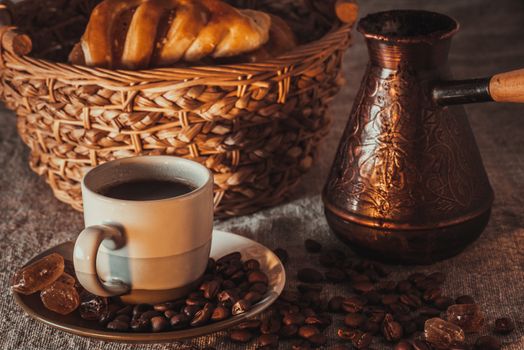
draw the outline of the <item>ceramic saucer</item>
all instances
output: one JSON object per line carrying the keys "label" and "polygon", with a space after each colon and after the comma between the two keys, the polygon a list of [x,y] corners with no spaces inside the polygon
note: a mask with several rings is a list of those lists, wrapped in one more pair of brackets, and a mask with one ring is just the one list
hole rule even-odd
{"label": "ceramic saucer", "polygon": [[[283,290],[285,283],[285,270],[280,260],[270,249],[250,239],[231,233],[215,230],[212,238],[211,257],[218,258],[232,252],[237,251],[241,252],[243,260],[254,258],[260,262],[261,270],[267,274],[269,281],[268,290],[264,298],[256,304],[247,312],[230,318],[226,320],[209,324],[205,326],[173,331],[154,333],[145,333],[117,332],[105,329],[96,322],[82,319],[77,310],[70,314],[63,316],[46,309],[40,300],[39,293],[28,295],[13,293],[16,301],[28,315],[41,322],[61,330],[78,335],[111,341],[130,342],[164,342],[200,336],[229,328],[247,319],[259,314],[273,303]],[[67,242],[49,249],[36,256],[25,265],[54,252],[61,254],[67,260],[72,260],[73,242]]]}

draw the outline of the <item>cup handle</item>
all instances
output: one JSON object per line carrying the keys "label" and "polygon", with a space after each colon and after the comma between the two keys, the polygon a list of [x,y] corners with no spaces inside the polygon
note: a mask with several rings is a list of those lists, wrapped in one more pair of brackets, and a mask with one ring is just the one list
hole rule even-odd
{"label": "cup handle", "polygon": [[81,285],[90,292],[96,295],[105,297],[114,296],[125,294],[130,290],[130,286],[122,281],[115,279],[108,281],[103,281],[99,278],[96,267],[96,260],[98,251],[101,244],[105,240],[105,246],[109,249],[113,250],[121,248],[124,244],[124,236],[119,228],[111,225],[93,225],[85,228],[78,237],[75,243],[73,254],[73,261],[76,274]]}

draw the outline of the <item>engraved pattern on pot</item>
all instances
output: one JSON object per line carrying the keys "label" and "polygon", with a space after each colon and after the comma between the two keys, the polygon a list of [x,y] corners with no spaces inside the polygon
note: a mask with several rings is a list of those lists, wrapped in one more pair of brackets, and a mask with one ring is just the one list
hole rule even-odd
{"label": "engraved pattern on pot", "polygon": [[359,93],[341,144],[326,190],[335,198],[334,203],[351,212],[364,213],[368,216],[401,221],[425,221],[430,214],[433,219],[448,219],[450,215],[457,216],[470,212],[476,201],[485,194],[475,192],[475,188],[489,187],[483,176],[476,176],[475,169],[481,169],[481,164],[467,155],[471,153],[472,136],[463,132],[462,124],[468,121],[454,113],[452,108],[442,108],[429,103],[424,94],[425,88],[404,65],[395,70],[369,65],[364,86]]}

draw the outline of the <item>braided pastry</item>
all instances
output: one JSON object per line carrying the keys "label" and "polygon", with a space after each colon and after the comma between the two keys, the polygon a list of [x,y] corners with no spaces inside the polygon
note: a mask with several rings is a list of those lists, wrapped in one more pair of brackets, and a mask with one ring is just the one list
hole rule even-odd
{"label": "braided pastry", "polygon": [[[252,52],[256,54],[248,60],[256,60],[267,56],[267,52],[263,49],[264,45],[278,53],[296,45],[293,34],[285,22],[278,17],[258,11],[246,9],[237,9],[219,0],[103,0],[93,11],[83,37],[74,47],[69,58],[72,63],[109,68],[139,69],[154,66],[170,66],[180,61],[193,62],[210,57],[215,59],[241,55]],[[268,42],[271,36],[272,42]]]}

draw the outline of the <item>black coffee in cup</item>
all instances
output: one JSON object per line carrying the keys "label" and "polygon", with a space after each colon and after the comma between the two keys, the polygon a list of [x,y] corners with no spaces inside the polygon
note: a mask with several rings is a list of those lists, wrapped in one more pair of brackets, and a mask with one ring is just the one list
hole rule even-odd
{"label": "black coffee in cup", "polygon": [[190,184],[181,181],[157,179],[147,179],[143,180],[136,180],[108,185],[102,188],[97,192],[104,196],[116,199],[136,201],[156,200],[177,197],[189,193],[196,189],[196,187]]}

